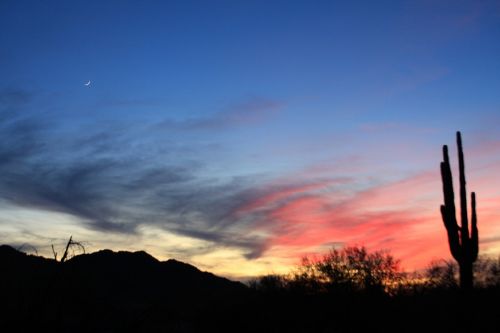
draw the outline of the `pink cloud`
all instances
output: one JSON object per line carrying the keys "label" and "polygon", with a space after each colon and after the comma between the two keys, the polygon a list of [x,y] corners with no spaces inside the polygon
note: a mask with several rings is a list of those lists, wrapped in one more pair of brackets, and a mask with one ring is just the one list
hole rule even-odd
{"label": "pink cloud", "polygon": [[279,188],[276,190],[271,190],[255,200],[246,204],[238,209],[237,213],[240,214],[251,212],[257,210],[268,208],[270,205],[274,205],[282,200],[286,200],[295,196],[307,194],[319,189],[325,188],[328,186],[343,182],[343,180],[327,180],[325,181],[315,181],[315,182],[297,185],[285,185],[285,186],[278,184],[274,184],[268,187],[271,188]]}
{"label": "pink cloud", "polygon": [[[403,179],[378,185],[351,194],[345,189],[354,183],[343,183],[338,192],[330,190],[339,184],[334,182],[320,181],[276,191],[263,196],[245,205],[239,212],[246,213],[260,210],[261,216],[253,228],[269,233],[266,248],[289,248],[289,256],[299,257],[310,253],[311,249],[324,250],[326,245],[333,243],[340,243],[364,245],[373,250],[388,249],[398,258],[402,259],[404,268],[412,269],[425,267],[431,260],[441,258],[450,258],[445,230],[438,210],[442,200],[439,170],[416,174]],[[500,197],[483,197],[479,204],[480,233],[484,235],[494,234],[499,229],[494,226],[494,220],[500,221]],[[490,185],[482,181],[472,184],[480,194]]]}

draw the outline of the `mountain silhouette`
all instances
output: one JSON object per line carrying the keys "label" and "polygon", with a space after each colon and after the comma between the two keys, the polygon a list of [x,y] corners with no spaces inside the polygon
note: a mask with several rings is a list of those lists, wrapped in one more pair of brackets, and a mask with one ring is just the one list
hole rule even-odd
{"label": "mountain silhouette", "polygon": [[240,282],[234,282],[207,272],[203,272],[191,265],[175,260],[159,261],[144,251],[134,252],[103,250],[94,253],[78,255],[62,263],[49,259],[20,252],[9,246],[4,245],[0,247],[0,261],[2,274],[0,276],[1,312],[4,322],[14,331],[48,328],[57,331],[136,331],[139,326],[141,331],[150,324],[155,325],[152,329],[178,326],[179,321],[191,324],[197,322],[190,316],[194,314],[199,315],[200,309],[209,307],[214,304],[230,304],[248,293],[248,288]]}

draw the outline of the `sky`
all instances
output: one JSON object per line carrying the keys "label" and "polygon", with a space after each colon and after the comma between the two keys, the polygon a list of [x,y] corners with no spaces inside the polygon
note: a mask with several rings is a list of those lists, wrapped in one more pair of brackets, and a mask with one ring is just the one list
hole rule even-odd
{"label": "sky", "polygon": [[238,278],[291,271],[303,256],[319,256],[334,247],[365,246],[371,251],[386,250],[399,259],[404,270],[422,269],[433,260],[450,259],[445,229],[438,209],[443,200],[439,167],[442,145],[449,144],[456,187],[457,179],[455,132],[460,129],[463,136],[468,189],[477,192],[480,254],[500,255],[500,1],[46,1],[2,0],[0,6],[0,242],[51,257],[51,244],[61,251],[70,234],[90,251],[108,248],[115,250],[145,250],[160,259],[176,258],[223,276]]}

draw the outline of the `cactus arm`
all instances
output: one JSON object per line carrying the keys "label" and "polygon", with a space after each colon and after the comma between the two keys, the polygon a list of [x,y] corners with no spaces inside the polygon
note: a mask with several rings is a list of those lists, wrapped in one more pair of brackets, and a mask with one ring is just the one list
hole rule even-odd
{"label": "cactus arm", "polygon": [[443,162],[441,162],[441,174],[443,186],[444,204],[447,209],[449,213],[448,217],[453,219],[456,225],[454,195],[452,177],[451,171],[448,154],[448,150],[446,144],[443,147]]}
{"label": "cactus arm", "polygon": [[449,213],[445,206],[441,204],[441,211],[442,217],[446,230],[447,230],[448,240],[450,251],[454,259],[458,261],[461,259],[461,251],[459,239],[458,234],[458,227],[455,223],[449,224],[450,219],[448,213]]}
{"label": "cactus arm", "polygon": [[466,186],[464,157],[461,136],[460,132],[457,132],[457,145],[459,161],[459,173],[460,191],[461,225],[461,244],[465,251],[468,252],[470,247],[469,236],[468,222],[467,203]]}
{"label": "cactus arm", "polygon": [[471,258],[473,262],[477,259],[479,249],[478,246],[478,230],[477,225],[476,204],[476,199],[475,194],[473,191],[471,194],[471,208],[472,212],[471,219],[471,240],[470,238],[471,244]]}
{"label": "cactus arm", "polygon": [[462,256],[461,252],[458,229],[456,218],[453,187],[451,170],[450,166],[447,146],[443,145],[443,162],[441,162],[441,172],[443,187],[444,200],[445,204],[441,206],[441,213],[444,224],[447,231],[449,245],[451,254],[455,260],[460,261]]}

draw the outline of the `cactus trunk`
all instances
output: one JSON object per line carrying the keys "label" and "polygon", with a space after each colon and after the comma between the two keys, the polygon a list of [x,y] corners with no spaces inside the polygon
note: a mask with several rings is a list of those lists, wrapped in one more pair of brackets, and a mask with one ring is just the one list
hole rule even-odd
{"label": "cactus trunk", "polygon": [[444,203],[441,207],[442,218],[447,232],[450,251],[454,259],[458,262],[460,269],[460,285],[463,290],[470,290],[473,286],[473,275],[472,268],[478,254],[478,236],[475,193],[471,192],[471,231],[469,235],[469,228],[467,208],[465,169],[463,150],[461,136],[460,132],[457,132],[457,145],[459,161],[460,206],[461,214],[461,225],[459,226],[457,222],[455,209],[453,183],[447,145],[443,146],[443,162],[441,162],[441,172],[443,187]]}
{"label": "cactus trunk", "polygon": [[471,261],[465,260],[461,262],[459,262],[460,284],[460,288],[464,290],[471,290],[473,287],[473,264]]}

